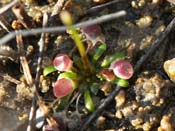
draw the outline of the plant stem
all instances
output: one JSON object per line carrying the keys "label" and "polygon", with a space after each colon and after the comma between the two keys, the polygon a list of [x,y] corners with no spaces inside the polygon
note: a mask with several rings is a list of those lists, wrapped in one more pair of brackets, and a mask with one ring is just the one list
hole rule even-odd
{"label": "plant stem", "polygon": [[85,48],[78,33],[74,27],[72,26],[68,26],[68,28],[71,32],[71,36],[73,40],[74,40],[80,54],[81,58],[82,61],[84,66],[85,70],[91,72],[92,74],[92,68],[90,64],[89,65],[89,61],[86,53]]}

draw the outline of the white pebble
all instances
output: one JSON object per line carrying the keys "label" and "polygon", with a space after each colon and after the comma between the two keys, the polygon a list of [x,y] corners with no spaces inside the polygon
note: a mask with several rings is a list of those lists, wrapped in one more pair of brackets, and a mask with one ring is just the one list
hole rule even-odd
{"label": "white pebble", "polygon": [[40,129],[38,128],[41,128],[43,125],[45,120],[44,111],[40,108],[39,107],[36,111],[36,118],[35,116],[36,126],[35,124],[36,128]]}

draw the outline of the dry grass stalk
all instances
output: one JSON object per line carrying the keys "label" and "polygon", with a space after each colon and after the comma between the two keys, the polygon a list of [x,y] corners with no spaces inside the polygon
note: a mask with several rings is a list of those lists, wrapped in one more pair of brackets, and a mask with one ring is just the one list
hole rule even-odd
{"label": "dry grass stalk", "polygon": [[28,16],[23,5],[20,3],[16,5],[12,8],[12,10],[13,12],[17,18],[25,28],[30,29],[33,25],[32,19]]}
{"label": "dry grass stalk", "polygon": [[51,16],[52,16],[56,15],[60,13],[61,9],[62,8],[65,1],[66,0],[58,0],[53,9]]}

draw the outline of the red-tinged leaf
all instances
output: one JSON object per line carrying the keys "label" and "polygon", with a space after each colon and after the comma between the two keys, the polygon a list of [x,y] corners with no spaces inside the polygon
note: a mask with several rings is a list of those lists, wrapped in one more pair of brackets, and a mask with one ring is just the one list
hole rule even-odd
{"label": "red-tinged leaf", "polygon": [[133,66],[126,60],[117,60],[119,61],[115,61],[111,64],[110,69],[112,69],[115,75],[120,78],[125,79],[127,79],[131,78],[134,72]]}
{"label": "red-tinged leaf", "polygon": [[72,61],[69,57],[68,55],[64,54],[57,54],[53,61],[53,64],[56,69],[60,71],[67,71],[71,69],[73,61],[72,63]]}
{"label": "red-tinged leaf", "polygon": [[61,78],[62,79],[58,79],[55,83],[53,88],[53,92],[54,94],[57,98],[61,98],[68,95],[68,94],[72,93],[75,88],[75,84],[74,83],[71,79]]}
{"label": "red-tinged leaf", "polygon": [[82,27],[82,31],[86,37],[86,39],[92,43],[94,47],[95,44],[97,44],[97,42],[105,43],[105,38],[103,34],[100,26],[98,25],[94,25],[90,26]]}
{"label": "red-tinged leaf", "polygon": [[100,71],[100,75],[105,79],[108,81],[110,81],[114,80],[115,76],[115,74],[111,71],[108,69],[103,69]]}

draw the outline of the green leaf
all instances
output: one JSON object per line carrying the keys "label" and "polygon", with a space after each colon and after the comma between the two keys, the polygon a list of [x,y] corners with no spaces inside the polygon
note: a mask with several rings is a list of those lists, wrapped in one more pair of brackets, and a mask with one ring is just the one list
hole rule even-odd
{"label": "green leaf", "polygon": [[110,56],[106,56],[102,62],[101,65],[101,67],[106,67],[110,65],[113,61],[118,60],[125,58],[125,54],[122,52],[118,52]]}
{"label": "green leaf", "polygon": [[46,76],[51,73],[57,71],[57,69],[55,69],[53,65],[52,65],[45,67],[43,71],[43,75]]}
{"label": "green leaf", "polygon": [[101,81],[105,80],[102,75],[98,74],[96,74],[96,77]]}
{"label": "green leaf", "polygon": [[90,94],[89,90],[86,90],[84,94],[85,106],[87,108],[89,112],[93,112],[95,109],[95,107]]}
{"label": "green leaf", "polygon": [[117,79],[113,80],[113,84],[114,83],[120,86],[121,87],[125,87],[125,88],[129,86],[129,84],[128,80],[123,79],[119,78],[115,78]]}
{"label": "green leaf", "polygon": [[77,78],[77,74],[73,72],[65,72],[61,73],[58,77],[58,79],[65,78],[72,79],[76,79]]}
{"label": "green leaf", "polygon": [[100,58],[106,49],[107,48],[105,43],[101,43],[95,50],[94,55],[93,53],[92,61],[95,62]]}

